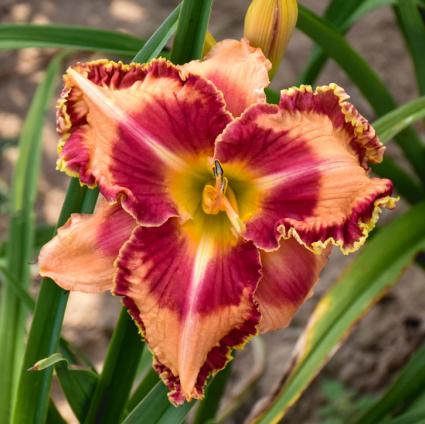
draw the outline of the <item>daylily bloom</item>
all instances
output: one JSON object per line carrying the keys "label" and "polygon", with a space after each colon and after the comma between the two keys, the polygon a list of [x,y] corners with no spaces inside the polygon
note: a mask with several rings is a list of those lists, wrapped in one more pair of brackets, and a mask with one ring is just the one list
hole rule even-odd
{"label": "daylily bloom", "polygon": [[106,60],[78,64],[66,70],[64,90],[58,104],[59,168],[90,186],[98,185],[103,196],[94,215],[74,215],[42,250],[39,260],[41,274],[52,278],[64,289],[91,292],[110,290],[121,297],[154,355],[154,366],[170,390],[169,397],[175,404],[202,396],[207,377],[224,367],[231,358],[231,349],[241,347],[255,334],[285,327],[311,291],[326,261],[330,247],[335,244],[346,254],[362,245],[376,222],[382,207],[393,207],[392,184],[389,180],[368,177],[368,162],[380,162],[384,151],[373,129],[349,102],[343,89],[334,84],[313,90],[307,86],[282,91],[279,105],[266,104],[264,89],[268,84],[270,63],[259,49],[251,47],[247,41],[225,40],[216,44],[206,58],[178,66],[160,58],[146,65],[114,63]]}

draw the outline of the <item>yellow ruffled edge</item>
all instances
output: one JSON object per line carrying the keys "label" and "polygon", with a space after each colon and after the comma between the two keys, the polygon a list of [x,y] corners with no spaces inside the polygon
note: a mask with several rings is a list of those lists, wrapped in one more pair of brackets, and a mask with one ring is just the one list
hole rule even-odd
{"label": "yellow ruffled edge", "polygon": [[[115,290],[117,286],[117,272],[115,272],[111,294],[122,299],[121,304],[127,311],[138,330],[138,333],[152,355],[152,367],[167,387],[167,396],[172,404],[175,404],[171,398],[174,392],[169,389],[168,382],[171,381],[170,375],[173,375],[170,369],[161,363],[147,341],[142,325],[143,325],[143,321],[140,315],[140,311],[131,297],[123,296],[127,298],[132,302],[133,308],[128,307],[125,303],[122,295],[115,294]],[[234,359],[233,350],[242,350],[252,339],[260,334],[259,326],[261,318],[261,314],[259,308],[259,304],[255,298],[254,294],[252,294],[252,301],[256,311],[260,316],[255,328],[256,332],[245,336],[243,340],[240,344],[232,346],[226,346],[225,362],[223,367],[210,371],[205,381],[202,394],[198,392],[189,400],[185,400],[188,402],[193,399],[201,400],[205,398],[205,389],[210,379],[225,368]],[[118,255],[113,264],[114,268],[118,270],[117,264],[118,264],[122,257],[123,253],[130,242],[137,227],[136,226],[127,241],[120,248]],[[162,366],[166,368],[163,372],[158,372],[156,365]],[[257,283],[258,284],[263,276],[261,275]],[[137,311],[138,318],[134,316]]]}
{"label": "yellow ruffled edge", "polygon": [[349,247],[344,247],[344,242],[341,240],[335,240],[332,236],[324,241],[320,241],[314,242],[310,245],[304,242],[295,228],[291,227],[287,232],[282,224],[278,227],[278,231],[281,232],[283,239],[295,238],[298,242],[304,246],[313,253],[318,255],[323,253],[324,250],[330,245],[339,247],[342,253],[346,255],[353,253],[363,246],[367,239],[369,234],[374,228],[382,212],[382,208],[392,209],[395,208],[396,204],[400,199],[399,197],[386,196],[374,201],[374,209],[370,218],[368,221],[359,220],[358,225],[362,232],[362,236]]}
{"label": "yellow ruffled edge", "polygon": [[[346,123],[350,124],[353,130],[353,134],[360,145],[364,147],[367,160],[372,163],[378,163],[382,162],[385,147],[380,141],[374,129],[367,119],[361,115],[353,105],[348,101],[350,97],[343,88],[335,83],[330,83],[330,85],[318,86],[314,91],[311,85],[301,85],[298,87],[295,86],[281,91],[281,95],[292,96],[298,93],[310,93],[314,95],[317,95],[331,91],[338,99],[338,101],[341,111],[344,115]],[[375,140],[370,147],[368,145],[371,140]]]}

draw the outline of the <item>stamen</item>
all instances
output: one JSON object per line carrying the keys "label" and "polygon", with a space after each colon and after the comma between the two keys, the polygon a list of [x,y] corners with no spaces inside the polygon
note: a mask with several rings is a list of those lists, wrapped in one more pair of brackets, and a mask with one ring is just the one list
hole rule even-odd
{"label": "stamen", "polygon": [[[245,225],[240,218],[232,203],[226,195],[228,180],[224,176],[224,171],[219,161],[215,159],[213,169],[213,173],[216,179],[215,188],[211,185],[207,185],[204,187],[202,204],[204,212],[208,214],[217,214],[221,211],[225,212],[236,232],[240,235],[245,229]],[[229,188],[229,194],[233,200],[233,202],[237,207],[233,192]]]}
{"label": "stamen", "polygon": [[235,211],[230,202],[226,196],[223,196],[222,200],[222,204],[227,215],[231,223],[238,234],[244,233],[245,229],[245,225],[240,218],[237,212]]}

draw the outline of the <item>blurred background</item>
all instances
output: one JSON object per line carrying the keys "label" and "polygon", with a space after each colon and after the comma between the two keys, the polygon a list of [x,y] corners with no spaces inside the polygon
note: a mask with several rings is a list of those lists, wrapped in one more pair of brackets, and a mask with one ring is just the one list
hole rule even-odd
{"label": "blurred background", "polygon": [[[287,423],[301,423],[343,422],[344,418],[358,402],[366,402],[388,384],[418,344],[425,340],[425,318],[424,273],[412,266],[397,286],[382,299],[360,323],[340,350],[286,418]],[[142,37],[148,37],[178,2],[169,0],[34,0],[30,1],[0,0],[0,21],[14,23],[21,22],[67,24],[96,27],[127,32]],[[55,50],[23,49],[16,52],[0,52],[0,197],[6,193],[17,152],[15,145],[34,90],[47,64],[54,54]],[[336,253],[325,270],[312,298],[303,306],[288,329],[263,336],[264,350],[249,347],[237,355],[225,402],[229,402],[255,371],[263,376],[245,401],[250,407],[256,398],[269,394],[283,374],[297,339],[318,299],[337,278],[350,260]],[[352,29],[348,35],[350,42],[380,75],[399,103],[403,103],[417,96],[412,66],[390,8],[382,8],[370,14]],[[99,367],[120,308],[119,300],[109,295],[87,295],[72,293],[65,318],[64,335],[92,358]],[[40,224],[54,225],[59,214],[68,177],[55,171],[56,143],[54,108],[53,104],[44,133],[43,168],[39,189],[37,219]],[[215,0],[210,30],[217,39],[241,37],[244,15],[250,0]],[[297,30],[290,43],[282,65],[273,83],[274,89],[281,89],[295,84],[307,61],[311,48],[311,41]],[[351,96],[353,102],[370,121],[375,119],[368,105],[337,66],[329,62],[319,81],[320,85],[334,82],[344,87]],[[305,0],[300,2],[321,15],[327,3],[323,1]],[[5,210],[0,210],[0,234],[4,236],[6,221]],[[75,61],[102,56],[87,55],[78,53],[70,57]],[[64,410],[64,415],[70,423],[75,422],[70,410]],[[388,155],[400,157],[393,143]],[[242,422],[243,411],[233,422]],[[34,257],[34,275],[38,274]]]}

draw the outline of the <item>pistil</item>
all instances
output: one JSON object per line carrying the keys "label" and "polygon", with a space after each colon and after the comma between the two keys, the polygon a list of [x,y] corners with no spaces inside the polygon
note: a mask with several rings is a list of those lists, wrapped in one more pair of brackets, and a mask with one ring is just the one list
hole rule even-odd
{"label": "pistil", "polygon": [[215,160],[213,170],[215,178],[215,186],[208,184],[204,186],[202,198],[202,205],[203,209],[206,214],[216,215],[220,212],[225,212],[227,215],[232,225],[238,234],[242,233],[245,227],[243,222],[239,219],[238,209],[235,195],[228,185],[228,181],[224,174],[223,168],[218,160]]}

